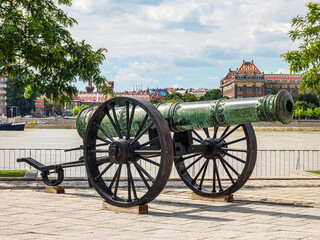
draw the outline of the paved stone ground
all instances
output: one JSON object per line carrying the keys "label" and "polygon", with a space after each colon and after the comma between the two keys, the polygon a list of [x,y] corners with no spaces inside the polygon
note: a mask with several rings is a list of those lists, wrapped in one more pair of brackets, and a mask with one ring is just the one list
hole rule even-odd
{"label": "paved stone ground", "polygon": [[301,185],[305,187],[292,186],[292,181],[279,183],[274,187],[262,187],[271,186],[271,182],[254,182],[259,188],[245,188],[235,193],[235,203],[222,203],[197,200],[191,200],[191,193],[189,189],[180,187],[180,183],[171,183],[159,197],[149,204],[149,215],[139,215],[101,210],[102,200],[93,189],[83,188],[66,188],[66,194],[49,194],[38,188],[21,189],[26,183],[20,183],[20,188],[2,188],[5,183],[1,182],[0,199],[0,239],[96,239],[233,239],[320,239],[320,209],[319,205],[320,193],[317,181],[310,180]]}

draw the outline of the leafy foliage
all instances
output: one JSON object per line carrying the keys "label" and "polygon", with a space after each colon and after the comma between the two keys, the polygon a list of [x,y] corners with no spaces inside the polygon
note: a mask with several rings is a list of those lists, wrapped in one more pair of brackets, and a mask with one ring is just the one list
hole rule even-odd
{"label": "leafy foliage", "polygon": [[308,93],[306,94],[299,94],[297,98],[297,101],[303,101],[308,103],[313,104],[317,107],[319,107],[320,105],[319,100],[316,95]]}
{"label": "leafy foliage", "polygon": [[199,98],[195,97],[195,95],[190,93],[186,93],[182,98],[184,102],[195,102],[199,100],[197,99]]}
{"label": "leafy foliage", "polygon": [[82,110],[85,108],[90,107],[87,105],[79,105],[81,106],[74,107],[72,110],[72,114],[73,116],[77,116],[80,112]]}
{"label": "leafy foliage", "polygon": [[15,80],[11,78],[8,78],[6,91],[7,103],[9,110],[11,107],[12,111],[8,110],[8,114],[12,117],[11,115],[22,115],[23,116],[28,115],[32,112],[30,111],[35,109],[35,104],[34,100],[36,99],[37,95],[35,94],[30,95],[30,98],[26,99],[24,96],[24,90],[22,89],[18,89],[15,85]]}
{"label": "leafy foliage", "polygon": [[180,102],[178,101],[182,102],[183,100],[182,94],[177,92],[173,92],[175,93],[168,94],[164,97],[166,102]]}
{"label": "leafy foliage", "polygon": [[304,118],[305,116],[305,110],[302,108],[296,108],[295,111],[294,115],[296,119],[297,118],[300,119],[300,118]]}
{"label": "leafy foliage", "polygon": [[213,89],[213,90],[206,92],[204,96],[200,97],[200,101],[216,100],[222,98],[222,94],[220,89]]}
{"label": "leafy foliage", "polygon": [[300,85],[300,91],[303,92],[306,90],[312,91],[314,89],[320,97],[320,85],[319,87],[320,79],[320,3],[315,3],[311,2],[306,5],[308,9],[307,15],[303,16],[299,16],[292,18],[292,27],[295,29],[288,32],[290,39],[294,42],[298,40],[301,42],[297,50],[291,51],[281,55],[289,64],[291,72],[302,72],[303,80],[304,80]]}
{"label": "leafy foliage", "polygon": [[163,101],[161,101],[158,99],[154,99],[150,100],[150,103],[154,104],[162,102]]}
{"label": "leafy foliage", "polygon": [[317,106],[315,104],[304,101],[296,101],[295,104],[295,108],[307,109],[308,108],[315,109]]}
{"label": "leafy foliage", "polygon": [[105,77],[101,75],[99,66],[105,59],[106,48],[101,48],[96,51],[92,50],[91,46],[83,41],[78,42],[73,39],[68,29],[78,22],[69,16],[61,9],[57,5],[61,5],[71,6],[72,0],[0,0],[0,62],[1,60],[0,76],[7,75],[13,77],[15,86],[20,89],[24,88],[26,97],[35,92],[41,95],[43,94],[56,100],[63,102],[71,99],[72,95],[78,93],[75,84],[77,80],[84,81],[92,79],[94,84],[99,85],[106,95],[110,91],[107,87],[107,82]]}
{"label": "leafy foliage", "polygon": [[62,105],[56,102],[46,99],[45,98],[44,109],[45,115],[49,116],[50,115],[52,116],[56,114],[57,115],[62,115],[63,109]]}

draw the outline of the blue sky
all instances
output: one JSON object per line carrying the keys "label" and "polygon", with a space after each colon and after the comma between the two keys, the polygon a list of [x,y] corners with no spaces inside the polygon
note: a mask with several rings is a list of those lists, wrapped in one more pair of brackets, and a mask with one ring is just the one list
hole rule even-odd
{"label": "blue sky", "polygon": [[[287,34],[291,27],[291,20],[294,16],[305,14],[307,1],[301,0],[212,0],[148,0],[124,0],[120,1],[104,0],[73,0],[73,7],[62,7],[67,11],[69,16],[75,18],[79,23],[69,30],[76,40],[83,40],[92,45],[94,49],[102,47],[108,48],[107,59],[100,68],[107,79],[115,81],[115,91],[133,90],[137,86],[156,88],[174,87],[195,88],[218,88],[220,79],[228,72],[229,68],[235,69],[241,66],[243,60],[254,61],[257,67],[266,73],[275,72],[289,73],[288,64],[281,58],[280,54],[297,48],[297,43],[293,44]],[[78,84],[79,90],[84,90],[86,84]]]}

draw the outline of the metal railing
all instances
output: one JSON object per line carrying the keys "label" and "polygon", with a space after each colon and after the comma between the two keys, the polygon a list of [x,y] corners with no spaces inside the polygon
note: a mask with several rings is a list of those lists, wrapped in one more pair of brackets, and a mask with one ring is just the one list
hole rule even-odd
{"label": "metal railing", "polygon": [[[290,177],[290,170],[320,170],[320,150],[258,150],[257,155],[257,159],[255,168],[251,176],[254,177]],[[4,149],[0,148],[0,170],[25,170],[32,169],[32,167],[25,163],[18,163],[15,159],[23,157],[31,157],[46,165],[50,165],[79,160],[83,153],[82,149],[70,152],[64,152],[64,149]],[[86,172],[85,167],[77,167],[65,169],[65,177],[86,177]],[[171,177],[178,177],[178,173],[173,169]],[[237,163],[232,163],[233,159],[227,159],[236,168]],[[235,153],[233,154],[239,157],[245,157],[239,153]],[[195,165],[195,170],[199,167]],[[115,173],[110,172],[110,176]]]}

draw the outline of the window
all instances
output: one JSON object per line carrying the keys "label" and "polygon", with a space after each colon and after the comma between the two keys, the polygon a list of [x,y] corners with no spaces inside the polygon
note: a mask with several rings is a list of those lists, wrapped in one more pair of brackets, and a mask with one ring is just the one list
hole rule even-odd
{"label": "window", "polygon": [[247,92],[252,92],[252,87],[247,87]]}
{"label": "window", "polygon": [[238,92],[242,91],[241,92],[243,91],[243,87],[242,86],[238,86],[237,89]]}
{"label": "window", "polygon": [[262,88],[260,87],[256,87],[256,92],[261,92],[262,90]]}
{"label": "window", "polygon": [[295,93],[295,89],[293,88],[290,89],[290,94],[294,94]]}
{"label": "window", "polygon": [[268,88],[267,91],[268,94],[272,94],[272,89],[270,88]]}

